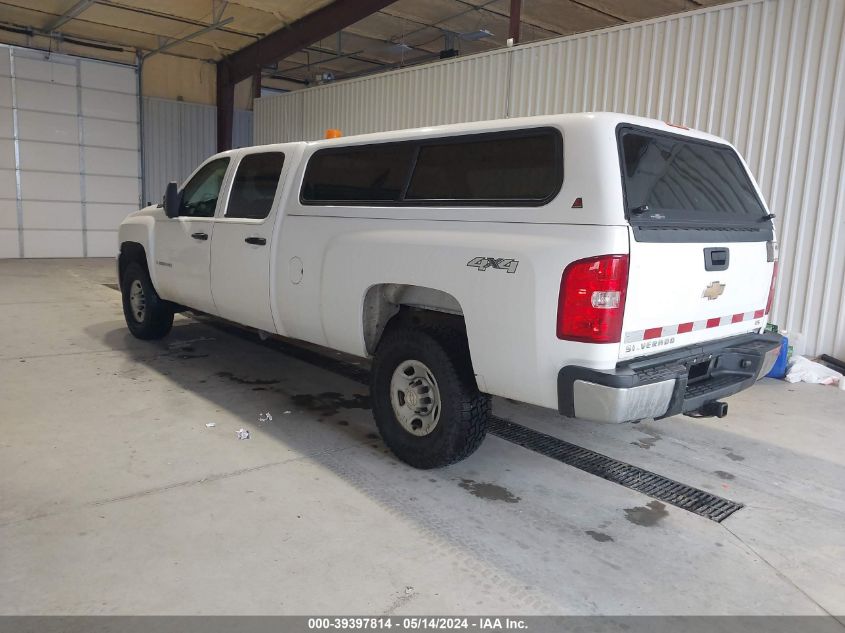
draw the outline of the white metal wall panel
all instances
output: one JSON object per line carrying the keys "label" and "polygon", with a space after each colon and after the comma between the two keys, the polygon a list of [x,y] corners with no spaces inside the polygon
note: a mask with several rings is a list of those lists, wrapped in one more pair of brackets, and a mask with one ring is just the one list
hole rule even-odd
{"label": "white metal wall panel", "polygon": [[216,151],[216,110],[213,106],[146,97],[143,99],[144,117],[143,125],[144,161],[144,202],[157,202],[161,200],[167,183],[173,180],[180,182],[194,170],[196,166]]}
{"label": "white metal wall panel", "polygon": [[339,128],[347,135],[413,127],[498,118],[506,116],[507,84],[507,50],[392,72],[255,100],[255,139],[258,144],[322,138],[327,128]]}
{"label": "white metal wall panel", "polygon": [[827,352],[845,358],[845,3],[841,0],[746,0],[736,3],[440,63],[260,99],[256,101],[255,136],[261,143],[320,138],[327,127],[339,127],[347,134],[510,116],[609,110],[679,122],[725,137],[737,145],[757,178],[779,226],[780,272],[773,320],[790,331],[803,333],[809,354]]}
{"label": "white metal wall panel", "polygon": [[253,112],[246,110],[234,110],[232,147],[235,148],[253,146]]}
{"label": "white metal wall panel", "polygon": [[305,138],[312,139],[322,138],[326,128],[338,128],[348,135],[379,131],[504,117],[506,113],[507,52],[500,51],[486,55],[448,61],[421,67],[354,80],[303,91],[304,126],[303,130]]}
{"label": "white metal wall panel", "polygon": [[17,194],[15,174],[16,160],[14,136],[13,97],[12,91],[13,85],[11,77],[11,58],[10,49],[0,48],[0,258],[11,258],[20,256],[20,245]]}
{"label": "white metal wall panel", "polygon": [[[167,183],[171,181],[181,182],[204,160],[217,152],[216,129],[216,107],[207,105],[148,97],[143,99],[144,202],[158,202],[162,197]],[[233,137],[233,148],[253,145],[253,112],[236,110],[234,114]]]}
{"label": "white metal wall panel", "polygon": [[[110,256],[116,252],[116,230],[128,206],[136,208],[139,196],[137,99],[134,68],[13,47],[1,46],[0,51],[0,82],[4,89],[0,98],[0,257],[22,257]],[[93,203],[121,206],[123,215],[112,214],[107,222],[102,222],[102,210],[98,205],[97,226],[90,226],[87,220],[88,206]]]}
{"label": "white metal wall panel", "polygon": [[[83,154],[85,215],[83,215],[86,240],[86,256],[111,256],[117,252],[117,229],[128,208],[137,208],[140,200],[139,137],[137,81],[136,69],[132,67],[81,60],[79,64],[81,130],[83,137],[94,138],[105,136],[109,130],[117,129],[121,132],[113,139],[106,139],[103,144],[86,143]],[[92,224],[87,216],[92,205],[97,205],[98,210],[109,209],[110,222]]]}
{"label": "white metal wall panel", "polygon": [[295,141],[304,139],[303,114],[303,100],[305,91],[296,91],[268,98],[259,98],[254,101],[254,143],[263,144]]}

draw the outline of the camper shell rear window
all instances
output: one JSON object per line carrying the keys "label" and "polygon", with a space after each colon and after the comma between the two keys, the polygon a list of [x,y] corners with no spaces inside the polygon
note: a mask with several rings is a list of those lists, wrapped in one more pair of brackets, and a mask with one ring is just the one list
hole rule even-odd
{"label": "camper shell rear window", "polygon": [[561,189],[563,178],[563,145],[561,133],[556,128],[542,127],[528,129],[322,149],[315,152],[308,162],[300,195],[301,202],[308,205],[419,206],[540,206],[552,200]]}
{"label": "camper shell rear window", "polygon": [[635,231],[638,241],[698,241],[693,234],[698,233],[701,242],[719,239],[726,241],[760,241],[773,238],[771,220],[738,154],[727,145],[635,126],[622,125],[617,128],[617,132],[624,197],[625,216]]}

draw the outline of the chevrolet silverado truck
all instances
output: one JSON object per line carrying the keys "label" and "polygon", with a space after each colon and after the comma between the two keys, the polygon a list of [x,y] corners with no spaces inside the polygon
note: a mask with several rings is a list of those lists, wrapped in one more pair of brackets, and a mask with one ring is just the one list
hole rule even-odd
{"label": "chevrolet silverado truck", "polygon": [[120,225],[118,271],[126,322],[131,333],[142,340],[164,337],[172,327],[174,312],[189,310],[214,315],[257,330],[372,359],[371,394],[374,419],[385,442],[400,459],[417,468],[441,467],[467,457],[483,442],[493,394],[557,410],[565,416],[605,422],[633,422],[682,414],[723,417],[728,405],[719,399],[749,387],[770,370],[780,350],[780,337],[764,332],[775,289],[777,246],[772,218],[745,163],[731,144],[717,137],[661,122],[608,112],[509,119],[235,149],[209,157],[181,186],[170,182],[162,203],[134,212]]}

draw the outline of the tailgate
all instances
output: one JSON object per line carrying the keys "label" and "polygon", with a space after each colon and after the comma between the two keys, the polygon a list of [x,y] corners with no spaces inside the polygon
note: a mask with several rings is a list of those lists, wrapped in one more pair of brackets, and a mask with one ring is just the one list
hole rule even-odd
{"label": "tailgate", "polygon": [[765,315],[773,268],[766,242],[680,243],[659,243],[637,242],[632,235],[627,296],[619,358],[625,359],[752,331],[759,331],[766,321]]}
{"label": "tailgate", "polygon": [[735,150],[727,144],[693,134],[678,134],[624,124],[617,129],[626,218],[629,222],[630,250],[629,273],[619,357],[625,359],[757,330],[764,327],[771,297],[776,254],[772,220],[747,169]]}

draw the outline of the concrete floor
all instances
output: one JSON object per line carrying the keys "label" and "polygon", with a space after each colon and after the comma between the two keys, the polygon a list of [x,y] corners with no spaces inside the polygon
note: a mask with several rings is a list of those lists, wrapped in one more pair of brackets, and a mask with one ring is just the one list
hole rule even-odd
{"label": "concrete floor", "polygon": [[[337,613],[386,614],[845,614],[845,394],[832,388],[767,380],[730,400],[731,414],[723,420],[673,419],[642,425],[602,425],[565,419],[542,409],[496,401],[497,414],[558,437],[747,504],[720,525],[671,506],[650,512],[647,497],[491,436],[471,459],[441,471],[417,472],[396,461],[379,441],[361,385],[191,318],[179,318],[170,338],[152,344],[132,339],[124,325],[111,260],[5,261],[0,265],[0,614],[314,614]],[[234,437],[241,426],[252,432],[247,442]],[[268,411],[273,422],[258,421]]]}

